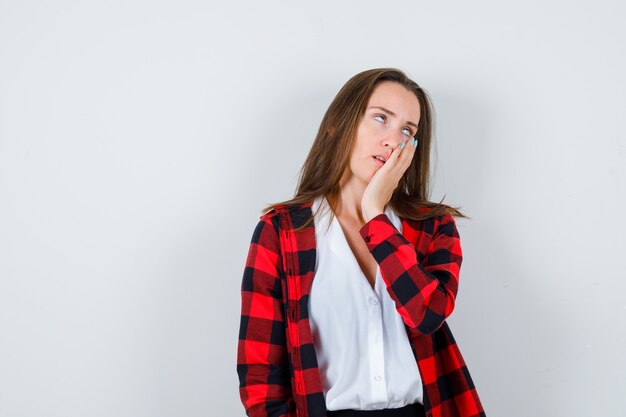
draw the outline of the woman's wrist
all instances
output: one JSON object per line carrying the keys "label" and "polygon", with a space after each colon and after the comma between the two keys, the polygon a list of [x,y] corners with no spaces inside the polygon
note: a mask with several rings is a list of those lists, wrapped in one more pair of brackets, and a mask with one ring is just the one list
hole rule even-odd
{"label": "woman's wrist", "polygon": [[363,217],[366,223],[370,221],[372,219],[380,214],[381,214],[385,213],[383,209],[365,209],[367,210],[363,210]]}

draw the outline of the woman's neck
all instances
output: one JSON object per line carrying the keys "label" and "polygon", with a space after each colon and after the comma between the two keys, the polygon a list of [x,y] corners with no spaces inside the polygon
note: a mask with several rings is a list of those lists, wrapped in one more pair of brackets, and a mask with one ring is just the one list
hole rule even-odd
{"label": "woman's neck", "polygon": [[361,202],[363,194],[367,185],[360,183],[354,176],[352,179],[340,184],[340,189],[337,207],[335,213],[338,217],[351,220],[357,223],[364,223],[361,207]]}

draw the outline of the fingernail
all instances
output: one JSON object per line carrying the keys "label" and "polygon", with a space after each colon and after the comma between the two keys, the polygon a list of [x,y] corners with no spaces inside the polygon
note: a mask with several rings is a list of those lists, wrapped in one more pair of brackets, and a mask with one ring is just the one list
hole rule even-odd
{"label": "fingernail", "polygon": [[418,141],[416,138],[412,138],[412,143],[415,148],[417,147]]}
{"label": "fingernail", "polygon": [[400,150],[402,150],[404,147],[406,143],[407,142],[403,142],[400,146]]}

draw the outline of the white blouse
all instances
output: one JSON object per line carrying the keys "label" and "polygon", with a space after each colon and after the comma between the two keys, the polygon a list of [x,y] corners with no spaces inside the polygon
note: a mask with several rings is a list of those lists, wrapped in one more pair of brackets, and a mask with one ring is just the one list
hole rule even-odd
{"label": "white blouse", "polygon": [[[315,221],[317,252],[314,278],[309,299],[309,320],[322,381],[327,410],[353,409],[364,410],[388,408],[398,408],[418,402],[423,404],[423,390],[421,378],[403,322],[388,292],[378,266],[374,289],[360,267],[335,216],[327,233],[330,209],[327,199],[320,197],[315,200],[312,207],[314,214],[319,205],[323,206]],[[401,219],[387,206],[384,211],[397,229],[402,232]]]}

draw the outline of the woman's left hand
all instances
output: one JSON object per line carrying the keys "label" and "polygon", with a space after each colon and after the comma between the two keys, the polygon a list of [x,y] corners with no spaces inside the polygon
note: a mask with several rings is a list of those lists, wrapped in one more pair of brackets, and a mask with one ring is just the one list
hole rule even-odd
{"label": "woman's left hand", "polygon": [[413,157],[416,151],[416,141],[412,138],[403,143],[406,144],[402,150],[400,145],[393,150],[388,160],[376,172],[372,177],[362,196],[361,207],[363,218],[367,222],[379,214],[384,213],[384,208],[389,201],[401,178],[410,165]]}

